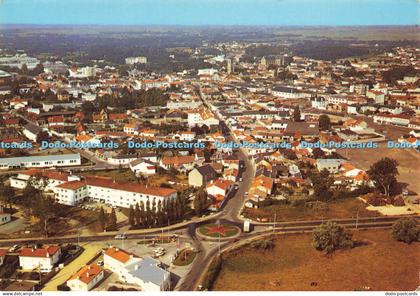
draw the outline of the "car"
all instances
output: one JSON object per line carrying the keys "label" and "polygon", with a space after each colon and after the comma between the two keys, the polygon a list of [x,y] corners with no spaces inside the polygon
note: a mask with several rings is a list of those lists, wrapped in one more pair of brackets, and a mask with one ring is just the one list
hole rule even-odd
{"label": "car", "polygon": [[13,245],[9,250],[9,252],[15,252],[21,247],[18,245]]}
{"label": "car", "polygon": [[104,261],[100,260],[101,261],[97,261],[97,265],[99,266],[103,266],[104,265]]}
{"label": "car", "polygon": [[127,239],[127,236],[124,234],[118,234],[113,238],[116,239]]}

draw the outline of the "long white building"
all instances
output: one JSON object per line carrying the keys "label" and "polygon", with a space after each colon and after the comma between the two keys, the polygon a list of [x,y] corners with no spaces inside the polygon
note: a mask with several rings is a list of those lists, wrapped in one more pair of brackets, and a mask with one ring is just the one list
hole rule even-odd
{"label": "long white building", "polygon": [[77,166],[81,165],[81,157],[79,153],[74,154],[51,155],[41,156],[26,156],[18,157],[0,158],[0,169],[19,168],[41,168],[58,167],[73,166]]}
{"label": "long white building", "polygon": [[26,172],[19,173],[17,177],[10,177],[10,183],[12,187],[21,189],[26,187],[31,177],[43,177],[42,179],[47,180],[43,187],[46,190],[52,190],[58,203],[71,206],[74,206],[89,198],[95,201],[109,204],[113,206],[128,208],[132,205],[142,202],[146,203],[148,201],[163,202],[169,199],[175,199],[177,196],[177,191],[169,188],[157,187],[149,186],[135,183],[117,182],[108,177],[88,176],[77,176],[59,172],[35,170],[30,170]]}

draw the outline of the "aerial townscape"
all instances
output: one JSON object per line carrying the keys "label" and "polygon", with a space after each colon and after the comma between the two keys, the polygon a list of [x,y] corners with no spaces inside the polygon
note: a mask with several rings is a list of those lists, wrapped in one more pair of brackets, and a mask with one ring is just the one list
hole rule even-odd
{"label": "aerial townscape", "polygon": [[420,29],[415,26],[343,27],[338,35],[327,27],[173,27],[55,26],[3,25],[0,32],[0,291],[242,291],[246,290],[273,291],[413,291],[419,287],[420,218]]}

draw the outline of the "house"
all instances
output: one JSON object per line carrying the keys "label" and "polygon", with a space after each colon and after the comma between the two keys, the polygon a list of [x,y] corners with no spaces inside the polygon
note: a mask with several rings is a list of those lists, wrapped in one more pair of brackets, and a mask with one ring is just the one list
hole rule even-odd
{"label": "house", "polygon": [[69,280],[67,280],[67,285],[71,291],[89,291],[93,289],[104,277],[104,271],[101,267],[96,264],[91,264],[83,267],[77,272],[71,276]]}
{"label": "house", "polygon": [[216,172],[211,165],[207,164],[196,168],[189,172],[188,177],[188,181],[190,186],[199,187],[204,186],[209,182],[216,179],[217,172],[216,174]]}
{"label": "house", "polygon": [[11,221],[11,215],[10,213],[6,213],[2,211],[4,210],[0,207],[0,225],[6,224],[7,223]]}
{"label": "house", "polygon": [[30,140],[34,142],[36,142],[38,134],[41,133],[42,129],[37,125],[30,123],[29,123],[24,126],[23,131],[22,131],[24,136],[28,138]]}
{"label": "house", "polygon": [[7,254],[7,250],[1,249],[0,250],[0,266],[2,266],[5,261],[5,258]]}
{"label": "house", "polygon": [[38,248],[33,247],[29,247],[21,249],[19,253],[19,260],[20,268],[24,270],[30,271],[39,269],[42,272],[50,272],[54,266],[59,260],[61,255],[61,248],[58,246],[50,246],[46,247]]}
{"label": "house", "polygon": [[140,257],[121,249],[115,247],[111,247],[104,251],[104,268],[109,270],[118,275],[120,281],[139,286],[142,291],[150,292],[159,291],[166,291],[170,289],[171,281],[171,274],[160,266],[161,264],[159,261],[150,257]]}
{"label": "house", "polygon": [[331,173],[335,173],[339,172],[341,166],[344,161],[345,160],[339,159],[317,159],[316,162],[316,166],[318,170],[319,171],[323,171],[321,170],[326,169]]}
{"label": "house", "polygon": [[188,170],[193,168],[195,161],[195,157],[190,155],[186,155],[188,156],[165,156],[161,159],[160,164],[163,168],[168,170],[172,168],[178,169],[182,169],[183,168]]}
{"label": "house", "polygon": [[137,175],[152,175],[156,174],[156,167],[154,163],[150,161],[143,159],[139,158],[139,159],[132,161],[129,165],[131,170]]}
{"label": "house", "polygon": [[227,197],[233,188],[234,182],[233,182],[229,180],[220,179],[215,180],[217,181],[212,181],[211,183],[206,186],[206,190],[209,195],[216,196],[221,195],[219,196]]}

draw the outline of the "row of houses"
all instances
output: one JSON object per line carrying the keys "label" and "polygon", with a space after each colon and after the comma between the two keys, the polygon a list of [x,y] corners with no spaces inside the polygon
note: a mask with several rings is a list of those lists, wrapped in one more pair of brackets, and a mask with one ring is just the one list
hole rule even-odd
{"label": "row of houses", "polygon": [[[116,274],[121,282],[137,286],[143,291],[151,292],[166,291],[170,289],[171,285],[171,273],[162,267],[161,262],[148,256],[141,257],[121,249],[112,246],[103,251],[103,266],[99,266],[97,263],[89,264],[83,267],[71,276],[66,282],[71,291],[90,291],[104,279],[106,270]],[[35,271],[45,273],[51,272],[58,264],[63,255],[61,246],[55,246],[32,247],[26,247],[21,249],[18,254],[20,270],[28,272]],[[0,267],[4,263],[8,250],[0,250]]]}

